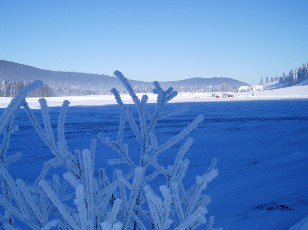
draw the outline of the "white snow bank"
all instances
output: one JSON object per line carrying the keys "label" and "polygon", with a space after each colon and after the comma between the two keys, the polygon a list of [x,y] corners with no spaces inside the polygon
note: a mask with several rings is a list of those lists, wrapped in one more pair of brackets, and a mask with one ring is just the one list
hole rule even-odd
{"label": "white snow bank", "polygon": [[[303,98],[308,99],[308,84],[306,85],[299,85],[291,87],[278,89],[253,92],[232,93],[228,93],[228,95],[232,95],[234,97],[224,97],[223,93],[181,93],[171,102],[191,102],[222,101],[249,100],[263,100],[288,99]],[[98,106],[105,105],[116,104],[115,100],[113,95],[93,95],[91,96],[78,96],[56,97],[52,97],[46,98],[49,106],[52,107],[61,106],[64,100],[70,100],[70,106]],[[38,98],[27,98],[28,103],[31,108],[39,108]],[[0,97],[0,108],[5,108],[11,102],[11,98]],[[125,103],[132,103],[132,101],[128,95],[120,95]],[[148,94],[149,98],[149,102],[154,103],[156,99],[156,95],[152,94]],[[144,94],[137,94],[140,98]],[[214,96],[220,96],[217,98]]]}
{"label": "white snow bank", "polygon": [[303,81],[297,85],[308,85],[308,79],[304,81]]}
{"label": "white snow bank", "polygon": [[306,217],[296,224],[289,229],[291,230],[307,230],[308,228],[308,214]]}
{"label": "white snow bank", "polygon": [[256,96],[256,97],[261,98],[269,98],[267,97],[274,98],[307,98],[308,96],[308,85],[297,85],[295,86],[290,87],[275,89],[271,90],[267,90],[255,92]]}

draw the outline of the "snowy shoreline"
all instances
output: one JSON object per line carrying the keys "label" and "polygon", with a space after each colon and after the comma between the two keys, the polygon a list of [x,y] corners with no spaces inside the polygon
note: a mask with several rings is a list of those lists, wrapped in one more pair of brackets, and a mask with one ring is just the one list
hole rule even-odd
{"label": "snowy shoreline", "polygon": [[[298,99],[308,99],[308,84],[303,86],[295,86],[286,88],[282,88],[273,90],[268,90],[253,92],[227,93],[227,95],[232,95],[232,97],[224,97],[223,93],[179,93],[177,97],[172,100],[172,103],[189,102],[217,102],[238,101],[261,100],[275,100]],[[90,95],[86,96],[77,96],[55,97],[47,97],[46,99],[49,107],[56,107],[61,106],[64,100],[70,101],[70,106],[95,106],[112,105],[116,104],[116,102],[113,95]],[[31,108],[39,108],[38,98],[27,98],[27,102]],[[0,108],[6,108],[10,102],[12,98],[0,97]],[[128,94],[123,94],[125,95],[121,95],[124,102],[131,105],[132,101]],[[154,103],[156,99],[156,95],[152,94],[147,94],[149,98],[149,103]],[[138,94],[138,97],[140,97],[145,94]],[[218,95],[217,99],[214,95]]]}

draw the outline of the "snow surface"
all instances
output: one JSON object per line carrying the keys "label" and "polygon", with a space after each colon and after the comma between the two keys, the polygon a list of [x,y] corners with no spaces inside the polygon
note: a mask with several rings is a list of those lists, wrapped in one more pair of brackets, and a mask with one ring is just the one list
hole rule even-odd
{"label": "snow surface", "polygon": [[[289,88],[259,92],[254,97],[249,93],[234,94],[234,98],[213,98],[208,94],[180,94],[175,101],[180,102],[201,102],[199,103],[180,103],[191,108],[183,115],[161,121],[157,130],[160,142],[180,131],[199,114],[204,114],[205,120],[197,130],[193,132],[194,143],[187,155],[191,163],[186,178],[187,185],[191,184],[197,174],[201,174],[209,165],[212,158],[216,157],[218,161],[219,176],[209,185],[206,194],[210,195],[212,201],[209,206],[209,215],[215,215],[215,227],[222,226],[225,230],[260,229],[274,230],[279,229],[288,229],[292,226],[296,229],[307,229],[307,217],[308,211],[308,86],[298,86]],[[92,138],[96,138],[96,134],[102,131],[108,133],[108,136],[116,136],[120,112],[118,106],[114,106],[114,98],[110,96],[89,96],[87,97],[68,97],[74,107],[69,108],[66,125],[68,144],[74,148],[84,149],[89,147]],[[10,149],[12,153],[21,152],[24,157],[10,168],[12,173],[16,178],[22,178],[27,181],[33,181],[41,170],[44,162],[49,159],[51,155],[34,131],[24,113],[20,111],[17,120],[21,130],[13,136]],[[113,158],[113,153],[99,143],[96,163],[106,168],[108,173],[107,159]],[[48,104],[52,106],[59,106],[64,98],[47,98]],[[50,108],[52,122],[56,124],[60,108]],[[166,163],[173,160],[175,153],[171,152],[163,158]],[[11,100],[1,98],[1,108],[5,106]],[[27,100],[33,108],[39,107],[35,103],[35,99]],[[174,108],[180,104],[169,104],[170,108]],[[39,116],[40,110],[34,112]],[[150,101],[155,99],[150,95]],[[124,101],[129,102],[128,96]]]}
{"label": "snow surface", "polygon": [[307,216],[295,225],[290,228],[290,230],[304,230],[308,229],[308,214]]}
{"label": "snow surface", "polygon": [[[173,103],[180,102],[196,102],[219,101],[228,101],[251,100],[275,100],[301,98],[308,98],[308,84],[302,84],[296,86],[284,88],[277,89],[252,92],[230,93],[234,97],[223,98],[223,93],[179,93],[177,97],[172,101]],[[56,97],[52,97],[46,98],[48,103],[49,107],[61,106],[64,100],[70,100],[70,106],[92,106],[109,105],[116,104],[113,95],[94,95],[92,96],[78,96]],[[39,108],[38,98],[28,98],[27,101],[31,108]],[[11,102],[11,98],[0,97],[0,108],[5,108]],[[128,94],[126,95],[120,95],[125,103],[133,103]],[[156,95],[152,94],[148,94],[150,103],[154,103],[156,99]],[[213,95],[218,95],[220,98],[213,97]],[[138,94],[140,97],[144,94]]]}

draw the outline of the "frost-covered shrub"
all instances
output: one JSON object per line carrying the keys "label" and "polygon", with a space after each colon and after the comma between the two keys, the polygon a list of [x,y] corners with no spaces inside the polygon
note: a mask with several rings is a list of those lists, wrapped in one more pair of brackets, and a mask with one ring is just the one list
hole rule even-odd
{"label": "frost-covered shrub", "polygon": [[[170,88],[165,91],[155,81],[153,93],[157,94],[157,101],[154,112],[148,111],[147,98],[145,94],[140,100],[125,77],[117,70],[115,74],[123,84],[130,95],[136,107],[138,116],[134,116],[130,106],[124,104],[117,90],[112,90],[121,112],[117,138],[113,140],[102,133],[98,133],[98,139],[117,153],[117,158],[108,161],[114,172],[112,176],[106,174],[104,169],[95,170],[95,157],[97,140],[93,139],[89,149],[71,151],[66,141],[64,127],[66,113],[70,102],[64,101],[58,120],[57,130],[52,129],[47,103],[45,99],[39,99],[43,121],[42,126],[25,100],[28,93],[41,86],[42,82],[36,81],[25,88],[13,99],[0,118],[0,130],[3,138],[0,153],[0,178],[1,182],[0,201],[3,211],[0,216],[1,228],[14,229],[16,224],[22,222],[32,229],[115,229],[194,229],[202,225],[206,229],[212,229],[213,217],[206,219],[207,206],[210,201],[209,197],[204,194],[207,184],[217,176],[218,172],[215,168],[216,162],[215,158],[204,174],[196,177],[196,182],[188,189],[182,184],[189,165],[189,160],[185,159],[185,155],[194,141],[187,136],[203,121],[203,115],[199,116],[180,132],[160,144],[154,130],[160,120],[180,114],[185,110],[180,108],[170,112],[165,111],[166,103],[176,96],[177,92]],[[33,184],[27,184],[21,179],[16,179],[11,176],[8,169],[10,164],[14,163],[20,158],[20,154],[11,155],[7,154],[11,135],[19,129],[14,124],[19,107],[23,108],[39,136],[52,153],[53,158],[45,163],[42,171]],[[171,147],[181,143],[181,145],[172,165],[162,165],[159,160],[162,154],[167,154]],[[139,147],[126,143],[124,136],[128,126],[134,135]],[[53,175],[51,180],[47,180],[51,168],[63,168],[67,171],[62,175]],[[158,190],[155,186],[158,180],[160,185]]]}

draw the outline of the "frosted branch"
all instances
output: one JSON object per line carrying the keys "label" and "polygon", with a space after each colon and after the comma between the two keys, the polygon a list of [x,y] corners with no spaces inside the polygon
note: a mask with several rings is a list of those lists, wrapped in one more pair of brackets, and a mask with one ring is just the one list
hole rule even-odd
{"label": "frosted branch", "polygon": [[129,83],[127,79],[123,75],[120,71],[115,71],[114,74],[122,83],[123,85],[124,86],[131,97],[135,105],[140,108],[140,106],[141,104],[139,99],[135,93],[133,89]]}
{"label": "frosted branch", "polygon": [[[105,145],[116,152],[118,158],[108,160],[111,168],[95,170],[95,160],[97,148],[97,140],[93,139],[88,149],[70,151],[65,134],[65,123],[69,102],[64,100],[57,122],[56,131],[53,127],[53,122],[45,99],[40,99],[42,121],[36,117],[25,100],[27,94],[41,85],[43,82],[37,81],[22,90],[11,102],[0,118],[0,131],[3,136],[0,152],[0,204],[5,210],[4,215],[0,216],[0,220],[6,229],[14,229],[14,218],[18,218],[32,229],[41,229],[46,230],[54,228],[67,229],[104,229],[108,230],[131,229],[192,229],[206,223],[207,206],[211,199],[203,193],[209,183],[218,175],[216,167],[217,159],[213,160],[207,171],[201,176],[197,176],[195,184],[187,191],[183,185],[183,179],[187,172],[189,165],[189,160],[184,157],[194,141],[189,136],[194,129],[203,121],[204,117],[200,115],[185,128],[176,135],[160,143],[155,130],[160,119],[175,116],[186,111],[187,107],[182,107],[166,112],[165,107],[178,93],[171,87],[164,91],[158,82],[154,82],[154,88],[153,93],[157,94],[157,102],[154,112],[148,104],[148,96],[144,95],[139,99],[129,82],[119,71],[115,71],[115,75],[123,84],[137,108],[138,116],[133,113],[129,106],[125,106],[117,89],[112,89],[115,99],[121,110],[117,136],[112,138],[106,137],[101,133],[96,136]],[[11,135],[19,129],[14,123],[19,106],[23,106],[29,120],[41,139],[55,157],[44,163],[42,170],[37,179],[32,185],[28,185],[20,179],[14,180],[8,170],[9,164],[16,162],[22,155],[18,153],[6,156],[9,147]],[[159,157],[160,153],[167,152],[177,144],[184,142],[179,149],[173,163],[167,167]],[[66,170],[61,177],[57,175],[51,175],[51,168],[61,168]],[[135,142],[125,140],[127,128],[130,128],[135,137]],[[206,226],[207,230],[212,229],[214,218],[210,217]],[[150,188],[159,184],[159,196]],[[121,166],[113,169],[114,165]]]}
{"label": "frosted branch", "polygon": [[4,127],[8,122],[8,121],[19,107],[22,105],[27,95],[27,94],[43,85],[43,82],[41,81],[34,81],[34,82],[30,84],[24,88],[13,98],[8,106],[3,112],[0,118],[0,131],[2,131]]}
{"label": "frosted branch", "polygon": [[204,117],[203,115],[199,115],[194,121],[178,134],[176,135],[165,143],[159,146],[158,149],[155,150],[155,153],[156,155],[162,152],[163,152],[168,149],[172,146],[174,145],[191,133],[204,119]]}
{"label": "frosted branch", "polygon": [[58,210],[59,212],[62,216],[73,229],[80,229],[80,228],[77,221],[75,219],[69,212],[67,208],[64,205],[59,199],[53,190],[49,187],[48,183],[44,180],[40,180],[39,184],[45,192],[48,197],[53,204]]}
{"label": "frosted branch", "polygon": [[130,197],[127,205],[127,209],[125,215],[125,219],[123,223],[123,228],[126,229],[130,221],[131,216],[139,194],[143,178],[144,178],[144,168],[140,167],[136,167],[135,169],[135,173],[133,181],[133,187],[131,191]]}
{"label": "frosted branch", "polygon": [[151,189],[150,186],[145,186],[144,189],[146,198],[148,202],[149,207],[153,221],[155,229],[161,229],[159,230],[167,229],[169,228],[172,222],[173,221],[169,218],[172,201],[172,197],[169,189],[165,186],[160,186],[160,190],[164,198],[164,202],[156,195],[154,193]]}
{"label": "frosted branch", "polygon": [[122,223],[120,222],[116,222],[118,214],[119,214],[122,202],[122,200],[120,199],[116,199],[113,204],[113,206],[111,212],[107,215],[106,219],[101,225],[101,226],[103,230],[108,229],[113,230],[122,229]]}
{"label": "frosted branch", "polygon": [[52,220],[54,221],[51,221],[42,228],[41,230],[48,230],[52,229],[52,228],[57,226],[58,224],[57,220]]}

